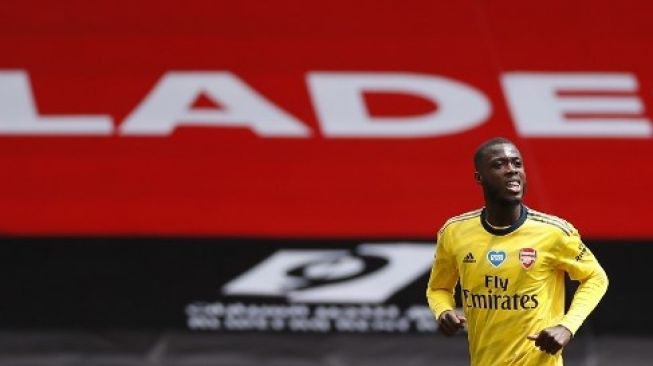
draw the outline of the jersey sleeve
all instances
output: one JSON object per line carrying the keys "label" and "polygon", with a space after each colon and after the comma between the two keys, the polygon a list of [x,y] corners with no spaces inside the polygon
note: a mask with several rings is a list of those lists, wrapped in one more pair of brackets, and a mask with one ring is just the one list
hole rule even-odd
{"label": "jersey sleeve", "polygon": [[429,306],[436,318],[444,311],[455,309],[455,303],[454,296],[455,286],[458,280],[458,273],[454,256],[450,252],[448,246],[452,244],[448,242],[448,237],[447,230],[443,229],[438,234],[436,245],[435,256],[427,288],[426,294]]}
{"label": "jersey sleeve", "polygon": [[577,231],[574,228],[569,235],[563,236],[555,260],[558,268],[568,273],[571,279],[581,282],[572,300],[569,310],[562,320],[560,324],[566,327],[574,334],[586,318],[593,310],[599,302],[607,290],[608,284],[608,279],[606,273],[590,250],[582,241]]}

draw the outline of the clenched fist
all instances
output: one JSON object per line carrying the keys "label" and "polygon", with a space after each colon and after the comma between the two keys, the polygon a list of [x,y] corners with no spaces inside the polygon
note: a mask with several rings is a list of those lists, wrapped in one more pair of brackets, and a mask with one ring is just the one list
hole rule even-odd
{"label": "clenched fist", "polygon": [[438,319],[438,323],[440,328],[445,335],[450,336],[454,335],[459,329],[463,328],[466,321],[464,315],[458,313],[453,310],[449,310],[443,312]]}
{"label": "clenched fist", "polygon": [[546,328],[538,333],[532,335],[528,335],[527,339],[535,341],[535,344],[539,349],[552,355],[556,353],[568,344],[572,337],[572,332],[565,327],[560,325]]}

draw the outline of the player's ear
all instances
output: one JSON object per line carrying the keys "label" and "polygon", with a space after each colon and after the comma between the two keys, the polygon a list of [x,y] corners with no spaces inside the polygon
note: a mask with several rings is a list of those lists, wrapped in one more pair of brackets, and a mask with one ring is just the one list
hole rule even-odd
{"label": "player's ear", "polygon": [[477,170],[474,174],[475,179],[478,184],[482,184],[482,177]]}

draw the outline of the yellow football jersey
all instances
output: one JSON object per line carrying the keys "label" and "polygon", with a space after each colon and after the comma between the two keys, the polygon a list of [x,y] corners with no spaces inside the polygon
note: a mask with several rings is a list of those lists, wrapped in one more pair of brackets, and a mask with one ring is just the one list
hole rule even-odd
{"label": "yellow football jersey", "polygon": [[[519,365],[562,365],[561,351],[552,356],[540,350],[526,337],[553,325],[563,325],[574,333],[597,304],[607,289],[608,282],[606,274],[591,252],[583,243],[574,227],[562,219],[523,207],[519,220],[509,228],[498,230],[488,225],[485,219],[485,211],[480,209],[453,218],[447,221],[438,234],[435,258],[427,290],[427,298],[431,309],[436,316],[455,307],[453,295],[456,283],[460,280],[462,305],[467,321],[470,360],[472,366]],[[568,312],[564,315],[565,273],[580,283]]]}

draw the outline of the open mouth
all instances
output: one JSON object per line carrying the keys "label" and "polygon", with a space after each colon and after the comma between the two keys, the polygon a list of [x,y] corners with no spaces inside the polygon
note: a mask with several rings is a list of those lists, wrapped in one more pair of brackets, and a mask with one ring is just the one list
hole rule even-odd
{"label": "open mouth", "polygon": [[506,184],[506,186],[507,190],[514,193],[518,193],[522,191],[521,190],[522,186],[520,181],[508,181]]}

